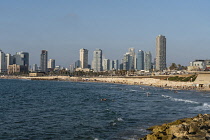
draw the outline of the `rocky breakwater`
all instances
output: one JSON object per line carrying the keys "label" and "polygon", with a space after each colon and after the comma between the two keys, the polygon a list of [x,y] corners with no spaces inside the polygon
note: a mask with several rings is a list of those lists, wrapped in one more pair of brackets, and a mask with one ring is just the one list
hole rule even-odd
{"label": "rocky breakwater", "polygon": [[143,138],[139,139],[142,140],[210,140],[210,114],[203,114],[205,115],[200,114],[199,115],[193,118],[189,118],[183,119],[178,120],[171,123],[163,124],[164,125],[154,126],[147,129],[150,130],[154,133],[149,134]]}

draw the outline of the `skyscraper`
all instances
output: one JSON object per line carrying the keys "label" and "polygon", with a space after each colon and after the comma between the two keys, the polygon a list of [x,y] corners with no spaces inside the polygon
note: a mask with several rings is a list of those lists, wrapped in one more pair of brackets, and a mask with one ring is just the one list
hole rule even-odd
{"label": "skyscraper", "polygon": [[156,37],[156,70],[160,70],[161,71],[165,69],[166,69],[166,40],[165,36],[159,35]]}
{"label": "skyscraper", "polygon": [[49,59],[48,62],[48,68],[50,69],[54,69],[55,67],[55,59]]}
{"label": "skyscraper", "polygon": [[114,68],[114,61],[112,60],[110,60],[110,68],[108,69],[113,70]]}
{"label": "skyscraper", "polygon": [[129,69],[129,70],[133,70],[137,67],[135,66],[136,64],[136,60],[135,49],[134,48],[130,48],[129,47],[128,52],[130,55]]}
{"label": "skyscraper", "polygon": [[32,69],[33,72],[35,72],[39,69],[38,68],[37,64],[33,64]]}
{"label": "skyscraper", "polygon": [[152,56],[150,52],[149,50],[149,52],[145,52],[144,55],[144,70],[146,71],[150,71],[152,67],[151,62],[152,64]]}
{"label": "skyscraper", "polygon": [[10,56],[12,55],[8,53],[7,55],[6,53],[6,61],[7,65],[6,67],[8,70],[8,66],[13,64],[13,56]]}
{"label": "skyscraper", "polygon": [[103,59],[103,71],[109,71],[110,69],[110,60],[108,59]]}
{"label": "skyscraper", "polygon": [[102,71],[102,50],[100,49],[98,49],[94,51],[93,54],[92,69],[95,71],[93,72],[98,72]]}
{"label": "skyscraper", "polygon": [[40,60],[40,66],[41,72],[48,72],[47,66],[48,58],[48,51],[47,50],[43,50],[41,51]]}
{"label": "skyscraper", "polygon": [[80,67],[83,68],[88,68],[88,50],[83,48],[81,49],[80,50]]}
{"label": "skyscraper", "polygon": [[5,54],[1,49],[0,51],[0,73],[5,72],[7,71],[6,64],[6,59]]}
{"label": "skyscraper", "polygon": [[123,63],[123,70],[128,70],[126,71],[130,70],[130,63],[131,65],[130,60],[130,55],[131,54],[128,53],[124,54]]}
{"label": "skyscraper", "polygon": [[137,70],[144,70],[144,51],[140,50],[139,50],[136,57],[136,64]]}
{"label": "skyscraper", "polygon": [[114,60],[114,69],[117,70],[119,69],[119,61],[118,60]]}
{"label": "skyscraper", "polygon": [[77,60],[75,63],[75,68],[79,68],[80,66],[80,60]]}

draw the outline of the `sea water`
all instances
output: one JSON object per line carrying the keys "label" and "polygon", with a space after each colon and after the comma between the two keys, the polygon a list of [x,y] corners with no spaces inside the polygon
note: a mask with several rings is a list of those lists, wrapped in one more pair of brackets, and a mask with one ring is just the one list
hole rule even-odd
{"label": "sea water", "polygon": [[169,122],[179,119],[189,117],[193,117],[200,113],[210,113],[210,95],[208,92],[188,91],[181,91],[175,92],[171,90],[159,88],[134,85],[129,85],[102,83],[74,82],[52,81],[11,80],[0,79],[0,139],[7,139],[18,140],[20,139],[29,140],[52,139],[61,140],[135,140],[149,133],[146,129],[151,126]]}

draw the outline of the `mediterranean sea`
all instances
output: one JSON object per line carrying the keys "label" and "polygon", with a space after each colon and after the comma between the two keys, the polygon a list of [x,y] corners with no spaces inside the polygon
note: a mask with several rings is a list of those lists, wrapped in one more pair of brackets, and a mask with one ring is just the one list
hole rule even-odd
{"label": "mediterranean sea", "polygon": [[78,82],[50,81],[16,80],[0,79],[0,139],[17,140],[40,140],[44,139],[67,140],[136,140],[149,133],[146,129],[151,126],[169,122],[183,118],[193,117],[201,113],[203,114],[210,113],[210,95],[208,92],[188,91],[180,90],[176,92],[168,89],[135,85],[128,85],[104,83]]}

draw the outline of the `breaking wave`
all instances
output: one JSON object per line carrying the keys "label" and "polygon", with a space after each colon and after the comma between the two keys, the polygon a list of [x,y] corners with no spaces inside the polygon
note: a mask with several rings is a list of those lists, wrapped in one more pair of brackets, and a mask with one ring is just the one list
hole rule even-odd
{"label": "breaking wave", "polygon": [[210,104],[206,103],[202,103],[204,104],[202,106],[198,106],[193,109],[197,110],[210,110]]}
{"label": "breaking wave", "polygon": [[162,95],[162,97],[167,98],[173,101],[177,101],[182,102],[196,104],[200,104],[200,103],[195,101],[182,99],[176,98],[170,97],[172,96]]}

